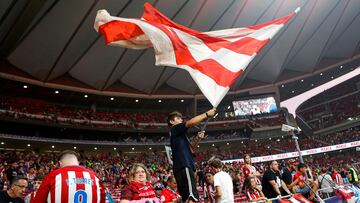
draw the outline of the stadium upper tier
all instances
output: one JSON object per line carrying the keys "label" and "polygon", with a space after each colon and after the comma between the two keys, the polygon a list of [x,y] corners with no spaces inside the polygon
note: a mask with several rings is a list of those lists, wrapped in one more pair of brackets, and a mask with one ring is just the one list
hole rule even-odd
{"label": "stadium upper tier", "polygon": [[[0,110],[0,117],[7,118],[5,117],[15,118],[18,120],[33,120],[42,121],[48,123],[52,123],[77,126],[87,126],[99,128],[107,128],[144,129],[167,129],[166,119],[169,112],[145,112],[123,111],[116,109],[112,111],[104,111],[91,108],[68,106],[52,103],[43,100],[19,97],[1,97]],[[315,130],[316,130],[340,123],[346,120],[350,117],[354,117],[359,115],[358,103],[359,103],[358,91],[333,100],[325,101],[312,106],[300,109],[299,113],[309,124]],[[220,116],[208,123],[210,128],[242,127],[247,126],[251,128],[258,128],[278,126],[287,122],[282,113],[277,113],[254,115],[238,117],[230,116]],[[184,116],[188,118],[191,116]]]}

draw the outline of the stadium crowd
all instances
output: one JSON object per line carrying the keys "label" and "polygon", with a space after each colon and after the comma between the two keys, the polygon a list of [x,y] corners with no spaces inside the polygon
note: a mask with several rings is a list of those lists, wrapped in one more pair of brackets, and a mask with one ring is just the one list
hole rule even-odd
{"label": "stadium crowd", "polygon": [[[360,156],[352,150],[339,153],[332,153],[317,155],[306,157],[305,161],[306,167],[299,164],[297,160],[286,160],[277,162],[250,164],[252,168],[241,162],[235,162],[227,164],[222,164],[222,170],[229,174],[232,180],[234,193],[236,202],[241,202],[250,201],[256,199],[263,199],[262,194],[269,198],[273,198],[273,195],[269,194],[261,183],[264,178],[272,178],[271,170],[282,174],[280,176],[287,185],[291,185],[296,180],[293,178],[289,179],[282,176],[287,167],[294,178],[296,173],[300,173],[303,168],[312,170],[313,179],[308,183],[315,189],[321,188],[322,184],[327,187],[330,185],[319,180],[322,174],[330,174],[331,180],[341,185],[343,179],[348,180],[356,184],[354,170],[358,172],[358,165],[350,165],[360,160]],[[141,163],[145,165],[150,174],[149,183],[160,199],[160,191],[164,190],[167,184],[174,182],[172,169],[165,152],[159,151],[150,152],[126,153],[119,152],[115,154],[105,153],[80,153],[79,159],[80,165],[85,167],[95,172],[99,178],[107,188],[115,202],[120,202],[122,192],[130,182],[129,175],[132,166],[137,163]],[[4,151],[0,153],[0,188],[6,189],[10,187],[10,183],[12,179],[19,175],[25,176],[29,183],[26,189],[26,195],[38,187],[36,181],[43,178],[45,175],[59,167],[57,153],[42,153],[31,151]],[[196,174],[197,184],[197,188],[200,192],[202,201],[209,202],[214,202],[212,180],[214,175],[209,164],[213,155],[223,160],[227,159],[244,158],[249,152],[249,156],[266,155],[270,151],[264,150],[255,150],[266,148],[265,142],[273,142],[268,146],[277,146],[280,150],[285,147],[280,143],[289,143],[288,138],[283,138],[280,142],[274,139],[270,140],[256,141],[252,141],[253,145],[231,148],[227,149],[223,146],[213,147],[206,149],[199,149],[195,152],[197,161],[196,166],[197,170]],[[318,142],[315,147],[326,146],[326,140],[335,137],[332,142],[327,144],[334,144],[357,140],[360,132],[356,129],[352,129],[324,136],[325,142]],[[310,199],[315,199],[309,189],[302,189],[306,187],[303,182],[299,181],[292,185],[290,193],[302,193]],[[300,138],[300,144],[303,150],[305,147],[313,147],[316,145],[304,145],[315,141],[307,138],[303,142]],[[258,181],[251,179],[250,171],[257,174]],[[337,172],[342,177],[340,182]],[[273,153],[279,153],[282,151],[273,151]],[[284,191],[280,190],[284,196]],[[292,149],[289,145],[289,150]]]}
{"label": "stadium crowd", "polygon": [[[39,120],[47,122],[68,124],[75,125],[84,125],[94,127],[121,128],[142,129],[154,129],[167,127],[165,121],[168,112],[133,112],[117,111],[111,112],[100,109],[80,107],[66,106],[48,102],[44,100],[18,97],[0,97],[0,116],[26,120]],[[347,119],[358,115],[358,103],[359,99],[357,94],[352,94],[310,106],[307,104],[304,108],[300,109],[299,113],[309,124],[315,130],[334,125],[342,122]],[[209,127],[214,128],[237,126],[241,125],[253,128],[257,128],[280,125],[286,122],[282,113],[276,113],[237,117],[230,116],[225,117],[226,111],[230,111],[226,109],[222,112],[210,123]]]}

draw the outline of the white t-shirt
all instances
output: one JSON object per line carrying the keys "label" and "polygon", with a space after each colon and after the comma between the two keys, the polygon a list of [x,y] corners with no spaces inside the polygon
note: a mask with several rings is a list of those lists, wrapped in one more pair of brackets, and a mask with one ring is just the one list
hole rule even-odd
{"label": "white t-shirt", "polygon": [[221,197],[217,203],[234,203],[233,185],[232,180],[229,174],[223,171],[220,171],[214,175],[214,187],[216,188],[217,186],[221,187],[222,192],[222,196]]}
{"label": "white t-shirt", "polygon": [[[321,190],[322,189],[326,189],[322,191],[325,192],[329,193],[333,192],[333,189],[332,188],[335,184],[332,179],[330,175],[328,174],[322,174],[318,176],[318,180],[320,185]],[[324,188],[329,188],[327,189]]]}

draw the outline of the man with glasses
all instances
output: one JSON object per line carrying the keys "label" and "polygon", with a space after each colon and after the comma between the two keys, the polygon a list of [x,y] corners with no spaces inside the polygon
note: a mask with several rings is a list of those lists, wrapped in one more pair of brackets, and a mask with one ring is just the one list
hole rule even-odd
{"label": "man with glasses", "polygon": [[18,176],[14,178],[12,182],[9,190],[5,191],[0,191],[0,202],[3,203],[24,203],[24,200],[22,199],[25,191],[28,186],[28,182],[26,178],[22,176]]}

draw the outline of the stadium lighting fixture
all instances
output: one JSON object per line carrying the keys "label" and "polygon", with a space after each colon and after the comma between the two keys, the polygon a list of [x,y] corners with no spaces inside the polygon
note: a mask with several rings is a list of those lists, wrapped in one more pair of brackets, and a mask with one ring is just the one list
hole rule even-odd
{"label": "stadium lighting fixture", "polygon": [[181,101],[182,102],[184,102],[183,98]]}
{"label": "stadium lighting fixture", "polygon": [[161,101],[163,100],[158,100],[159,103],[163,102]]}
{"label": "stadium lighting fixture", "polygon": [[53,146],[52,144],[51,148],[55,148],[54,144]]}
{"label": "stadium lighting fixture", "polygon": [[134,101],[137,103],[140,101],[137,99]]}
{"label": "stadium lighting fixture", "polygon": [[6,143],[2,142],[1,141],[1,145],[4,145]]}
{"label": "stadium lighting fixture", "polygon": [[85,98],[88,98],[88,95],[84,95]]}
{"label": "stadium lighting fixture", "polygon": [[109,99],[112,101],[115,99],[112,97]]}
{"label": "stadium lighting fixture", "polygon": [[55,94],[59,94],[59,91],[57,90],[56,89]]}
{"label": "stadium lighting fixture", "polygon": [[32,144],[27,144],[28,147],[32,146],[30,145]]}
{"label": "stadium lighting fixture", "polygon": [[24,85],[23,88],[26,89],[29,87],[26,85]]}

